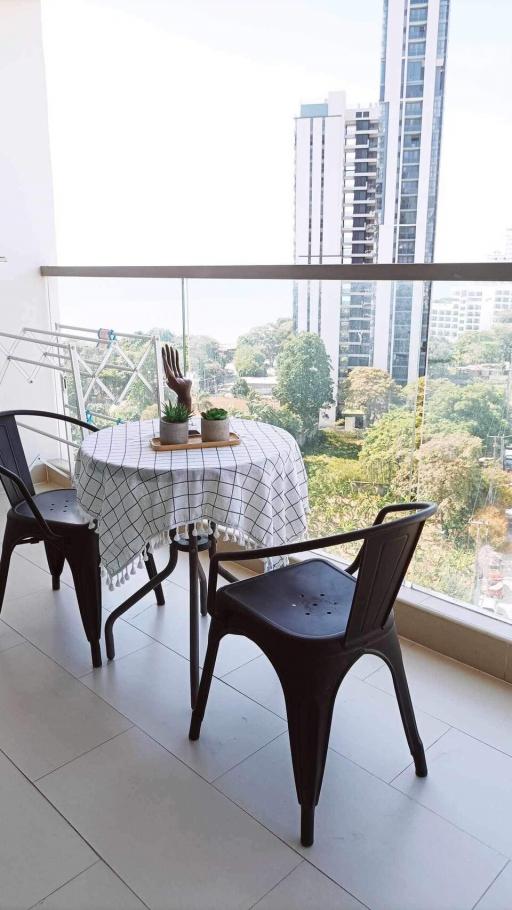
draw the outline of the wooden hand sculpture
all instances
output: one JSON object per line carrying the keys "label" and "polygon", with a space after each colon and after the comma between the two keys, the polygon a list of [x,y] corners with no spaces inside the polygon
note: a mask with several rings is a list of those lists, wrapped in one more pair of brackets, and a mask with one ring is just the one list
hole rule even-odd
{"label": "wooden hand sculpture", "polygon": [[170,389],[176,393],[178,402],[183,404],[187,409],[190,414],[192,411],[192,404],[191,391],[192,381],[184,377],[180,367],[178,350],[173,348],[169,344],[164,344],[162,348],[162,360],[167,384]]}

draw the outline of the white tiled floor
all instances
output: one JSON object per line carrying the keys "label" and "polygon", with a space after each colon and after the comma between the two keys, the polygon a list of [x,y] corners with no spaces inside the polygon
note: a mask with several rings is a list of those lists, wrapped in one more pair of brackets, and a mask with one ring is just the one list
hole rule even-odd
{"label": "white tiled floor", "polygon": [[[189,743],[187,583],[186,563],[181,561],[173,581],[165,584],[166,606],[158,608],[150,595],[115,625],[117,660],[93,672],[69,574],[65,573],[61,591],[53,594],[42,547],[25,547],[16,555],[0,622],[0,910],[21,910],[36,906],[51,910],[224,910],[364,910],[512,910],[512,687],[405,641],[403,645],[405,662],[430,771],[428,779],[415,778],[387,670],[374,658],[364,658],[350,673],[339,694],[312,849],[299,845],[299,814],[293,782],[282,696],[273,670],[255,646],[234,638],[222,644],[201,740]],[[106,611],[127,595],[127,588],[106,594]],[[208,619],[201,619],[203,655]]]}

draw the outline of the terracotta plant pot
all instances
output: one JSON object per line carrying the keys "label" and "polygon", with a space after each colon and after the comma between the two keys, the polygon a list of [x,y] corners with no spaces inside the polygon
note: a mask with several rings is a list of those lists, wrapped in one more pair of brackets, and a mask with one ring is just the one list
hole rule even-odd
{"label": "terracotta plant pot", "polygon": [[203,442],[220,442],[229,440],[230,431],[229,426],[229,418],[221,420],[208,420],[204,418],[201,418],[201,435]]}
{"label": "terracotta plant pot", "polygon": [[160,421],[160,442],[165,445],[178,444],[182,444],[187,443],[188,439],[189,426],[188,421],[181,422],[181,423],[166,421],[162,419]]}

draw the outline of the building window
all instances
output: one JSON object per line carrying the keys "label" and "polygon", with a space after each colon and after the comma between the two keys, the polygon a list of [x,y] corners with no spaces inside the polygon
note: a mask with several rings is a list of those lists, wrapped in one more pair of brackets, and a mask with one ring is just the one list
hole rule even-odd
{"label": "building window", "polygon": [[419,165],[412,164],[408,164],[403,166],[402,171],[402,178],[405,180],[411,179],[416,180],[419,176]]}
{"label": "building window", "polygon": [[426,42],[424,41],[415,42],[409,43],[408,49],[408,53],[409,57],[424,57],[426,49]]}
{"label": "building window", "polygon": [[427,9],[417,9],[411,8],[409,16],[409,20],[411,23],[415,23],[419,22],[426,23],[427,19]]}

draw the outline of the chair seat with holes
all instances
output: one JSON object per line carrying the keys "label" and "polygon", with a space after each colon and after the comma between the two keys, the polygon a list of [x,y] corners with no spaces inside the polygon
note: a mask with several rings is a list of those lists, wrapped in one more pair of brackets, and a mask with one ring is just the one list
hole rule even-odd
{"label": "chair seat with holes", "polygon": [[249,612],[261,621],[288,635],[321,638],[339,637],[345,634],[356,583],[354,577],[322,559],[312,559],[224,587],[218,591],[216,601],[216,612],[226,608],[232,613]]}
{"label": "chair seat with holes", "polygon": [[[72,489],[64,489],[36,494],[33,499],[44,519],[49,523],[57,523],[82,527],[88,525],[90,519],[83,511],[78,504],[76,490]],[[23,501],[15,506],[15,511],[18,516],[33,520],[33,514],[27,502]]]}

